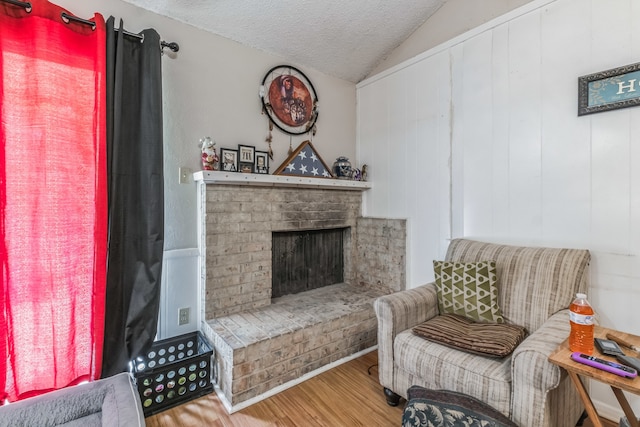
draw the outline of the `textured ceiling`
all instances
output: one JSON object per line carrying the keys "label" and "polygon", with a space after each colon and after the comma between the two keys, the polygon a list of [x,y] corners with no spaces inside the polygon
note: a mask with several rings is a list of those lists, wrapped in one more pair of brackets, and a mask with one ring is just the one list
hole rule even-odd
{"label": "textured ceiling", "polygon": [[432,15],[446,0],[213,0],[123,0],[139,7],[174,19],[263,51],[281,56],[297,63],[352,82],[358,82],[367,76],[393,49],[399,45]]}

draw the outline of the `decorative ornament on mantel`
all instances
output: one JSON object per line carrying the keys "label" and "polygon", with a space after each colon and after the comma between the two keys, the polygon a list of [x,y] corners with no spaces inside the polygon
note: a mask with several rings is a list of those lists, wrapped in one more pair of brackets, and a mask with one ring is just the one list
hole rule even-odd
{"label": "decorative ornament on mantel", "polygon": [[341,156],[336,159],[336,160],[333,164],[333,171],[334,175],[339,179],[351,179],[353,173],[351,164],[347,157]]}
{"label": "decorative ornament on mantel", "polygon": [[[266,74],[259,89],[259,94],[262,104],[262,114],[268,116],[269,130],[264,142],[267,142],[269,156],[273,161],[272,136],[273,124],[284,133],[291,135],[301,135],[307,133],[312,137],[316,134],[317,130],[316,124],[318,116],[318,97],[312,84],[303,72],[292,66],[286,65],[279,65],[269,70]],[[290,141],[290,155],[291,153],[291,139]]]}
{"label": "decorative ornament on mantel", "polygon": [[216,151],[216,143],[208,136],[200,139],[199,143],[201,150],[202,169],[215,171],[219,169],[219,158]]}

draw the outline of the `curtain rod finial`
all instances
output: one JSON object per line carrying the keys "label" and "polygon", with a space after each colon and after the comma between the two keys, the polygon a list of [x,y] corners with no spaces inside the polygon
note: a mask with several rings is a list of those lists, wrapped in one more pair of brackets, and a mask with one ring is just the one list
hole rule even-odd
{"label": "curtain rod finial", "polygon": [[174,52],[178,52],[179,51],[179,47],[178,43],[174,42],[172,42],[168,43],[163,41],[161,42],[162,48],[167,47]]}

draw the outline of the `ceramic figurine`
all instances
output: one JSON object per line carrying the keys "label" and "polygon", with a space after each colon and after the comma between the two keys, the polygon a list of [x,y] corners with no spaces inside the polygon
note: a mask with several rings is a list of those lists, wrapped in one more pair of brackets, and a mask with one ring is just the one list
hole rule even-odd
{"label": "ceramic figurine", "polygon": [[216,144],[209,136],[204,138],[200,139],[200,143],[202,155],[201,154],[202,162],[202,166],[203,170],[210,170],[214,171],[219,169],[219,158],[216,152]]}
{"label": "ceramic figurine", "polygon": [[369,165],[365,164],[362,166],[361,173],[361,181],[367,181],[368,170],[368,166]]}

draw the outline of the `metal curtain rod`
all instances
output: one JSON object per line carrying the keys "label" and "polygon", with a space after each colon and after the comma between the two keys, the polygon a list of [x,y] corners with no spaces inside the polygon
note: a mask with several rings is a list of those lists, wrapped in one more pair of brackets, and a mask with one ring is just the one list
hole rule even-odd
{"label": "metal curtain rod", "polygon": [[[80,23],[91,26],[94,31],[95,29],[95,22],[87,20],[62,12],[61,15],[63,22],[68,23],[72,21]],[[18,0],[0,0],[11,4],[17,6],[24,8],[27,13],[30,13],[32,9],[32,6],[30,2],[25,2]],[[179,51],[179,45],[175,42],[168,42],[162,41],[160,42],[162,50],[166,47],[175,52]],[[123,34],[134,37],[144,40],[144,36],[123,30]],[[119,29],[114,29],[117,31]]]}
{"label": "metal curtain rod", "polygon": [[77,22],[83,24],[90,26],[94,31],[96,26],[95,22],[87,20],[62,12],[61,15],[63,22],[67,23],[67,24],[71,21]]}
{"label": "metal curtain rod", "polygon": [[32,7],[31,3],[27,2],[23,2],[18,0],[0,0],[20,7],[21,7],[25,9],[27,13],[31,13]]}
{"label": "metal curtain rod", "polygon": [[[178,43],[174,42],[169,42],[161,41],[160,43],[162,48],[166,47],[175,52],[179,51],[179,47]],[[132,33],[128,31],[124,30],[121,30],[117,28],[113,28],[117,31],[122,31],[124,35],[137,38],[141,40],[144,40],[144,36],[140,34]]]}

